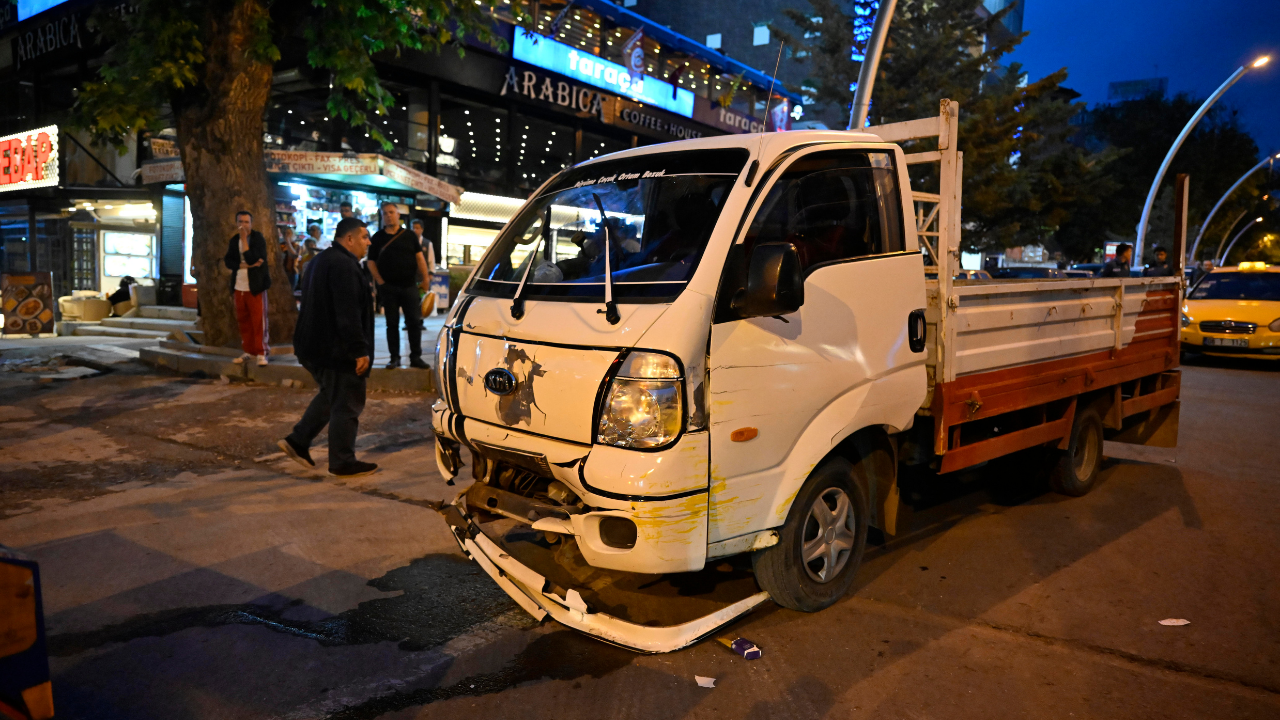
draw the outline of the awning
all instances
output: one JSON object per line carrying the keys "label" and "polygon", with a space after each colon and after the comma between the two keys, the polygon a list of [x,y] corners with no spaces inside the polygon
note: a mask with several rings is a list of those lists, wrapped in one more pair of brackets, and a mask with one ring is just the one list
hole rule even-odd
{"label": "awning", "polygon": [[[264,163],[267,173],[307,176],[343,183],[357,184],[400,192],[425,193],[453,203],[460,202],[463,189],[412,168],[396,160],[375,154],[266,150],[264,154]],[[185,182],[185,175],[179,158],[166,158],[143,163],[142,178],[144,184]]]}

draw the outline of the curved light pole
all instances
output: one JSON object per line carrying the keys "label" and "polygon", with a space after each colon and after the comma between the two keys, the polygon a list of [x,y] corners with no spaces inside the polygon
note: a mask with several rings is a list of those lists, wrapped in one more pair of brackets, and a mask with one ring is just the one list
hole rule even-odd
{"label": "curved light pole", "polygon": [[1249,70],[1264,67],[1269,61],[1269,56],[1263,56],[1246,66],[1241,66],[1203,103],[1176,138],[1160,167],[1146,199],[1140,219],[1134,251],[1134,263],[1142,262],[1149,217],[1160,184],[1174,157],[1195,126],[1217,100]]}
{"label": "curved light pole", "polygon": [[1226,250],[1222,254],[1215,262],[1218,266],[1223,266],[1225,259],[1236,242],[1243,234],[1257,224],[1263,222],[1264,217],[1258,217],[1252,222],[1247,224],[1236,235],[1227,246]]}
{"label": "curved light pole", "polygon": [[1280,153],[1273,156],[1268,156],[1240,177],[1217,202],[1203,222],[1187,257],[1188,261],[1194,261],[1196,249],[1213,217],[1231,194],[1250,176],[1266,164],[1280,158]]}
{"label": "curved light pole", "polygon": [[864,55],[854,99],[851,109],[849,125],[846,130],[861,130],[866,124],[871,96],[880,59],[895,9],[897,0],[880,0],[872,33]]}

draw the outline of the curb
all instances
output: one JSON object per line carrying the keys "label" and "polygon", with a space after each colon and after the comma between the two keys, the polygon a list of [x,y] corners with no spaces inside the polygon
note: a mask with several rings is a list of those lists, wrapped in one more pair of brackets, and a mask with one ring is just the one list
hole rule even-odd
{"label": "curb", "polygon": [[[261,367],[253,363],[235,364],[221,356],[167,349],[146,348],[139,351],[139,360],[153,367],[171,370],[185,375],[201,372],[210,377],[226,376],[232,379],[301,388],[313,389],[317,386],[309,372],[299,365],[277,362]],[[377,392],[416,393],[434,393],[434,372],[406,369],[374,369],[369,376],[367,390]]]}

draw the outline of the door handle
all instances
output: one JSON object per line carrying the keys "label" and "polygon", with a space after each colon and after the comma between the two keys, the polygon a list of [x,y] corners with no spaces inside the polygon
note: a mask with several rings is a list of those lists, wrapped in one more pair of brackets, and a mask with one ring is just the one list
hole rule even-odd
{"label": "door handle", "polygon": [[908,323],[908,333],[909,347],[913,353],[917,353],[924,352],[926,345],[926,335],[927,327],[924,309],[917,309],[909,312]]}

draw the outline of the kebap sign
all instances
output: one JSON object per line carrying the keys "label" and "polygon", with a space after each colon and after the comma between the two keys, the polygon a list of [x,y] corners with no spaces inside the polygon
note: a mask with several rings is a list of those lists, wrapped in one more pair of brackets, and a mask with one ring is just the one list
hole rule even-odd
{"label": "kebap sign", "polygon": [[0,137],[0,192],[57,185],[59,181],[59,169],[58,146],[59,135],[57,126],[49,126],[19,134]]}
{"label": "kebap sign", "polygon": [[516,30],[512,53],[515,60],[548,70],[578,81],[613,92],[641,103],[655,106],[690,119],[694,111],[694,94],[690,91],[651,77],[643,76],[636,78],[627,68],[589,53],[582,52],[568,45],[526,31]]}

